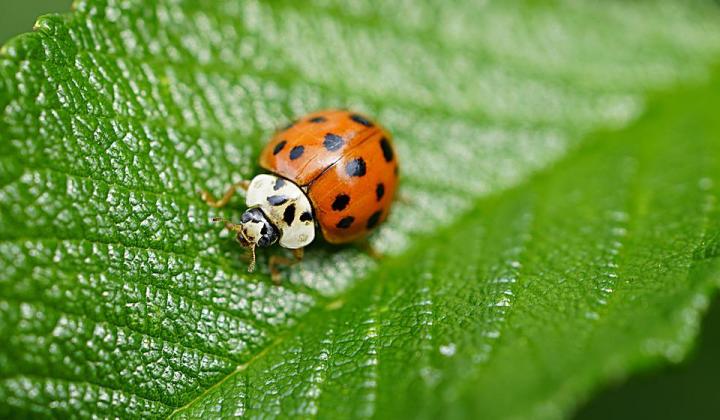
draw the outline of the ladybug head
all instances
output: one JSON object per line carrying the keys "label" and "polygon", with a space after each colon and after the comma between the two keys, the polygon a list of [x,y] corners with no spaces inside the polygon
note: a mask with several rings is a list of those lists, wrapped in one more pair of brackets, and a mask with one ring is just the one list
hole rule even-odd
{"label": "ladybug head", "polygon": [[255,267],[255,247],[267,247],[275,243],[279,238],[279,233],[277,228],[268,221],[264,213],[258,208],[250,208],[243,213],[240,224],[236,224],[217,218],[212,220],[225,222],[226,228],[237,233],[236,238],[239,243],[244,247],[250,249],[251,253],[251,261],[248,268],[248,272],[253,272]]}
{"label": "ladybug head", "polygon": [[246,247],[258,246],[261,247],[267,247],[275,243],[279,238],[278,230],[267,219],[264,213],[258,208],[250,208],[243,213],[240,224],[241,228],[238,233],[238,240]]}

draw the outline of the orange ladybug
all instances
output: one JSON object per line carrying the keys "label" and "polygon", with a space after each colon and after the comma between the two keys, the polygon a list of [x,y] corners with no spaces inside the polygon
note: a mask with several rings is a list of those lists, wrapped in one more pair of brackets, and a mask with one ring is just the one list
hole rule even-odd
{"label": "orange ladybug", "polygon": [[258,175],[250,181],[241,181],[232,185],[220,200],[215,200],[208,192],[202,191],[202,197],[211,207],[225,206],[238,188],[245,190],[247,208],[238,224],[223,220],[230,231],[237,232],[236,238],[241,245],[251,250],[251,260],[248,270],[254,271],[255,247],[267,247],[275,243],[294,252],[295,262],[279,257],[271,257],[270,266],[274,280],[279,274],[275,266],[279,263],[291,264],[302,259],[303,248],[313,241],[318,228],[329,243],[342,244],[363,238],[383,222],[388,216],[398,182],[398,161],[390,135],[385,129],[362,115],[344,110],[325,110],[307,115],[275,134],[261,153],[260,165],[271,173]]}

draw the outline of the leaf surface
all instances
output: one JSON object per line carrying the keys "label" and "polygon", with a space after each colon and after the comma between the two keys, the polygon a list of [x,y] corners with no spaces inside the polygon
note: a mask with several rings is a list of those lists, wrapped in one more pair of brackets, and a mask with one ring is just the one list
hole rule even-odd
{"label": "leaf surface", "polygon": [[[18,37],[3,48],[0,67],[0,414],[155,417],[224,415],[349,416],[559,417],[600,383],[661,359],[680,360],[690,343],[717,273],[719,157],[716,82],[707,82],[710,66],[720,47],[720,15],[714,4],[554,2],[550,4],[446,2],[334,2],[126,1],[78,1],[74,14],[42,16],[34,33]],[[397,203],[390,220],[372,240],[387,257],[377,263],[354,247],[313,246],[302,266],[287,272],[282,288],[271,285],[266,271],[246,275],[240,251],[210,218],[239,216],[241,199],[219,212],[201,203],[197,190],[221,191],[230,183],[257,172],[256,157],[272,130],[306,111],[334,106],[355,108],[376,116],[394,133],[402,166],[404,202]],[[647,108],[647,92],[691,81],[708,87],[665,97]]]}

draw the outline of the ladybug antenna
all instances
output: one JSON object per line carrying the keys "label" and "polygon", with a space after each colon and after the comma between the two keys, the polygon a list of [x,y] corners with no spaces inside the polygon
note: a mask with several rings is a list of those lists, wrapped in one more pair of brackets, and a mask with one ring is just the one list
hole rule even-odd
{"label": "ladybug antenna", "polygon": [[255,246],[253,243],[249,248],[250,250],[250,260],[247,271],[250,273],[254,272],[256,263],[256,259]]}
{"label": "ladybug antenna", "polygon": [[226,229],[230,230],[231,231],[240,231],[240,225],[233,223],[230,221],[226,219],[219,217],[213,217],[212,220],[214,222],[223,222],[225,225]]}
{"label": "ladybug antenna", "polygon": [[252,273],[255,269],[256,265],[256,252],[255,254],[256,242],[251,240],[246,236],[246,232],[242,228],[243,224],[237,224],[233,223],[226,219],[218,217],[215,217],[211,219],[214,222],[223,222],[228,230],[232,231],[237,232],[236,241],[239,242],[242,247],[250,249],[250,261],[248,267],[248,272]]}

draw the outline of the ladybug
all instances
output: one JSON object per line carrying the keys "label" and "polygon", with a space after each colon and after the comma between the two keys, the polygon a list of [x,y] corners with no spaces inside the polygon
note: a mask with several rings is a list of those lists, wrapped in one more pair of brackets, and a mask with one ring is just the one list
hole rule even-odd
{"label": "ladybug", "polygon": [[388,216],[398,182],[398,161],[390,135],[384,128],[362,115],[344,110],[323,110],[305,116],[276,133],[261,153],[259,165],[270,173],[256,175],[251,181],[244,180],[232,185],[220,200],[216,200],[206,191],[202,191],[202,199],[211,206],[217,208],[226,205],[238,188],[246,191],[247,209],[237,224],[221,219],[229,230],[237,233],[236,240],[252,252],[248,271],[255,271],[255,247],[268,247],[276,243],[293,251],[295,261],[276,256],[270,257],[270,268],[274,281],[278,280],[277,264],[294,264],[302,259],[304,247],[312,243],[318,229],[326,241],[332,244],[343,244],[363,239],[383,222]]}

